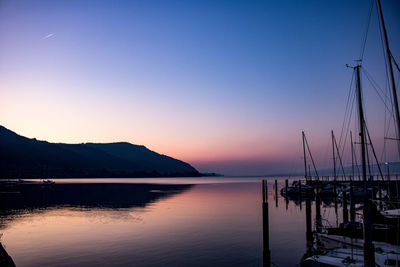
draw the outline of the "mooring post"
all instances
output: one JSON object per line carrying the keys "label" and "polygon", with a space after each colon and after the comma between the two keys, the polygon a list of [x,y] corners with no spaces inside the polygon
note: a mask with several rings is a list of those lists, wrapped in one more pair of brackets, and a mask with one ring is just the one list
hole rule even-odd
{"label": "mooring post", "polygon": [[379,180],[377,180],[378,186],[378,193],[379,199],[381,202],[382,198],[381,183],[381,181]]}
{"label": "mooring post", "polygon": [[334,181],[334,206],[336,218],[336,225],[338,228],[338,205],[337,194],[336,185],[336,181]]}
{"label": "mooring post", "polygon": [[299,191],[300,196],[301,194],[301,180],[299,180],[298,183]]}
{"label": "mooring post", "polygon": [[343,208],[342,206],[343,212],[343,223],[348,223],[349,219],[349,217],[347,205],[347,196],[345,192],[343,192],[343,204],[342,202]]}
{"label": "mooring post", "polygon": [[[285,179],[285,192],[287,192],[288,188],[288,179]],[[286,208],[287,211],[288,209],[288,203],[289,201],[287,195],[285,198]]]}
{"label": "mooring post", "polygon": [[276,209],[278,206],[278,188],[277,181],[275,178],[275,185],[274,183],[275,187],[275,195]]}
{"label": "mooring post", "polygon": [[268,211],[268,187],[267,183],[263,180],[262,181],[262,195],[263,199],[262,204],[263,224],[263,266],[265,267],[269,267],[271,262],[269,242],[269,216]]}
{"label": "mooring post", "polygon": [[370,242],[366,242],[364,241],[364,263],[366,267],[371,267],[375,266],[375,250],[373,242],[372,244],[372,223],[371,205],[370,201],[367,196],[364,196],[364,200],[363,215],[364,240],[371,240]]}
{"label": "mooring post", "polygon": [[308,197],[306,200],[306,236],[307,242],[311,242],[313,240],[312,229],[311,209],[311,201]]}
{"label": "mooring post", "polygon": [[333,181],[334,187],[334,193],[335,201],[336,203],[337,193],[336,180]]}
{"label": "mooring post", "polygon": [[319,182],[317,183],[316,196],[316,203],[315,201],[316,209],[316,229],[317,233],[320,233],[322,225],[322,221],[320,205],[321,205],[319,190],[319,186],[320,186]]}
{"label": "mooring post", "polygon": [[301,180],[298,181],[299,195],[299,201],[300,205],[298,206],[300,206],[300,210],[302,210],[302,200],[301,185]]}
{"label": "mooring post", "polygon": [[[355,222],[355,205],[353,193],[353,181],[350,181],[350,193],[349,191],[350,197],[350,220],[351,222]],[[345,192],[344,193],[345,195]]]}
{"label": "mooring post", "polygon": [[381,211],[382,209],[382,192],[381,181],[377,179],[378,187],[378,191],[379,203],[379,207]]}

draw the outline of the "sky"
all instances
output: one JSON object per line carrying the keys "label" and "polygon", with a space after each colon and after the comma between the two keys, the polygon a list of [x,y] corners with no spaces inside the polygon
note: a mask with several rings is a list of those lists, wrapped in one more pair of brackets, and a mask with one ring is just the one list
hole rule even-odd
{"label": "sky", "polygon": [[[284,1],[151,1],[23,1],[1,0],[0,5],[0,124],[24,136],[55,142],[75,143],[124,141],[144,145],[154,151],[186,161],[202,172],[215,172],[230,175],[256,175],[278,173],[301,172],[303,164],[301,130],[305,132],[318,167],[327,168],[332,164],[331,129],[340,137],[353,72],[346,64],[354,65],[359,58],[371,5],[370,0]],[[387,89],[385,65],[376,7],[373,6],[362,65],[383,89]],[[382,153],[385,122],[384,105],[368,82],[363,82],[367,121],[381,159],[396,161],[391,152]],[[392,53],[396,60],[400,61],[400,2],[395,0],[381,0]],[[347,165],[348,157],[343,156]]]}

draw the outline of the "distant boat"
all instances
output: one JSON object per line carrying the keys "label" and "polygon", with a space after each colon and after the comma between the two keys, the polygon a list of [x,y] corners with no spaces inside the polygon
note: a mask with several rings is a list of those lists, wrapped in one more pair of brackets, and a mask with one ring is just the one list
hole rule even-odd
{"label": "distant boat", "polygon": [[300,194],[303,195],[313,195],[314,193],[314,189],[312,186],[306,185],[299,183],[299,181],[295,181],[291,184],[293,185],[286,188],[285,187],[281,189],[281,194],[284,196],[296,196]]}
{"label": "distant boat", "polygon": [[46,180],[42,180],[42,184],[47,184],[45,185],[51,184],[55,184],[55,182],[51,180],[47,179]]}
{"label": "distant boat", "polygon": [[55,182],[51,180],[47,179],[43,179],[41,182],[41,186],[42,188],[46,188],[51,187],[54,183],[55,185]]}

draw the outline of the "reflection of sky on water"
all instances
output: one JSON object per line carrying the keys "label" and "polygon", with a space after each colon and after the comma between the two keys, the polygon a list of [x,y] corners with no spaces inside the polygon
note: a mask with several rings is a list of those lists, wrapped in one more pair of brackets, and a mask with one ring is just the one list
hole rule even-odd
{"label": "reflection of sky on water", "polygon": [[[173,193],[140,206],[134,206],[126,208],[61,206],[41,207],[37,209],[26,209],[3,217],[2,242],[18,266],[190,266],[262,266],[262,236],[261,191],[260,183],[253,180],[247,183],[214,183],[200,184],[178,191],[172,187]],[[292,266],[297,264],[306,250],[305,229],[305,208],[304,201],[301,211],[300,206],[290,202],[286,211],[285,199],[278,197],[278,209],[275,205],[272,183],[269,185],[270,238],[272,261],[280,266]],[[331,218],[334,213],[334,209],[325,209]],[[312,207],[313,217],[316,208]],[[156,189],[164,192],[168,189]]]}

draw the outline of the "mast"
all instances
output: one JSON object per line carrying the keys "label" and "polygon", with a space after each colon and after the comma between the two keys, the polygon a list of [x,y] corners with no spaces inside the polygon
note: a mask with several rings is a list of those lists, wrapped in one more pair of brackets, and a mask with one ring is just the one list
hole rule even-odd
{"label": "mast", "polygon": [[363,109],[362,100],[361,88],[360,75],[360,65],[355,66],[356,74],[356,83],[358,95],[359,120],[360,133],[359,133],[361,141],[361,150],[362,170],[362,174],[364,185],[364,194],[366,194],[367,190],[367,184],[366,163],[366,157],[365,136],[365,122]]}
{"label": "mast", "polygon": [[333,130],[331,131],[332,143],[333,159],[334,175],[334,180],[336,183],[337,178],[336,169],[336,162],[335,151],[334,136]]}
{"label": "mast", "polygon": [[356,73],[356,82],[358,97],[359,118],[360,128],[361,149],[362,167],[362,174],[364,185],[364,201],[363,214],[364,248],[364,265],[367,267],[375,267],[375,253],[374,246],[372,242],[372,232],[371,215],[369,203],[369,199],[367,193],[367,185],[366,162],[366,157],[365,134],[365,122],[362,101],[361,87],[360,76],[360,64],[355,67]]}
{"label": "mast", "polygon": [[389,77],[391,86],[393,99],[393,103],[395,107],[395,112],[397,127],[396,126],[397,132],[397,140],[399,156],[400,158],[400,114],[396,88],[393,70],[392,63],[392,58],[389,45],[387,33],[384,21],[381,5],[380,0],[376,0],[377,8],[380,22],[382,37],[384,42],[385,48],[386,60],[389,73]]}
{"label": "mast", "polygon": [[351,148],[352,164],[352,180],[354,180],[354,172],[355,174],[354,169],[354,151],[353,144],[352,131],[350,131]]}
{"label": "mast", "polygon": [[307,164],[306,155],[305,140],[305,135],[304,131],[302,131],[302,135],[303,147],[304,165],[305,175],[306,182],[307,180]]}

